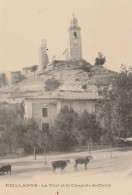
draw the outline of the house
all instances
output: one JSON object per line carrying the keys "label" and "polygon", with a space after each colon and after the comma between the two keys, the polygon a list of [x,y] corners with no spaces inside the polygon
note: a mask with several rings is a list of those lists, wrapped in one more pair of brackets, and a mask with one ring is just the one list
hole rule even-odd
{"label": "house", "polygon": [[96,111],[96,107],[98,100],[102,100],[102,97],[98,95],[98,93],[75,92],[62,91],[56,91],[52,92],[45,92],[41,95],[34,97],[25,99],[24,104],[24,118],[27,119],[34,119],[37,123],[39,127],[40,130],[46,131],[50,131],[51,128],[54,123],[55,120],[61,109],[65,107],[66,105],[68,108],[72,108],[75,111],[80,114],[84,112],[84,110],[86,110],[90,113],[92,113]]}
{"label": "house", "polygon": [[5,87],[3,86],[8,86],[13,85],[18,82],[22,80],[23,78],[21,74],[21,71],[17,71],[13,72],[7,71],[8,72],[4,72],[0,74],[0,88]]}

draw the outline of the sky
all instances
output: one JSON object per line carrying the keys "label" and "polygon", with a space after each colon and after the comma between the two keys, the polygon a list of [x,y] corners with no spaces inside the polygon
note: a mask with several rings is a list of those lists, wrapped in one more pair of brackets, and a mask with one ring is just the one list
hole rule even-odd
{"label": "sky", "polygon": [[68,30],[73,12],[78,19],[78,23],[81,28],[82,44],[82,57],[93,65],[99,52],[102,52],[106,58],[105,67],[112,70],[119,71],[121,64],[128,66],[132,66],[132,0],[55,0],[0,0],[0,72],[5,71],[15,71],[20,70],[24,67],[31,66],[35,64],[39,64],[39,49],[42,39],[46,39],[49,59],[51,60],[53,55],[60,56],[68,46]]}

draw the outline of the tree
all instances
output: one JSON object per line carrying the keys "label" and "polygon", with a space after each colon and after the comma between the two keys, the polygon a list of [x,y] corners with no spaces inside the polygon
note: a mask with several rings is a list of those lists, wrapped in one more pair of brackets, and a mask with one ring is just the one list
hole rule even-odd
{"label": "tree", "polygon": [[91,139],[93,143],[94,142],[99,143],[100,141],[101,133],[101,129],[99,121],[97,119],[96,115],[92,113],[91,114],[89,113],[85,110],[81,115],[79,121],[78,128],[80,132],[81,130],[81,132],[85,139],[85,141],[89,141],[89,143]]}
{"label": "tree", "polygon": [[36,161],[36,148],[39,144],[39,133],[38,126],[35,121],[31,120],[30,121],[29,123],[28,121],[28,126],[27,130],[24,134],[24,142],[25,146],[31,148],[33,150],[34,148],[34,156]]}
{"label": "tree", "polygon": [[38,143],[40,148],[43,150],[45,161],[45,166],[47,162],[46,161],[46,153],[49,149],[49,144],[51,147],[51,137],[50,133],[45,132],[43,131],[39,131]]}
{"label": "tree", "polygon": [[69,108],[65,106],[65,107],[60,110],[60,113],[59,113],[55,122],[54,128],[56,133],[57,141],[58,144],[57,144],[60,150],[68,150],[77,143],[77,138],[79,134],[78,135],[77,126],[79,117],[78,113],[76,113],[73,109],[69,109]]}
{"label": "tree", "polygon": [[31,72],[34,72],[34,76],[37,69],[38,69],[38,65],[33,65],[31,68]]}
{"label": "tree", "polygon": [[12,140],[14,131],[14,128],[13,128],[17,120],[18,121],[21,117],[21,107],[16,105],[14,106],[8,104],[3,103],[1,106],[2,108],[0,110],[0,125],[4,125],[5,126],[4,130],[2,134],[2,142],[4,142],[7,147],[8,149],[9,147],[9,151],[10,153],[12,152],[12,148],[14,144],[14,140]]}
{"label": "tree", "polygon": [[[22,147],[24,148],[26,153],[30,153],[32,152],[34,147],[35,147],[35,150],[38,149],[40,150],[40,146],[45,144],[46,147],[48,140],[48,139],[43,133],[42,135],[42,131],[39,130],[38,126],[34,120],[27,120],[23,119],[21,115],[21,111],[15,106],[11,107],[13,106],[8,105],[8,107],[3,106],[2,110],[1,108],[0,111],[0,125],[4,126],[5,127],[1,134],[1,131],[0,134],[0,138],[1,142],[5,143],[5,144],[9,149],[9,153],[15,152],[18,149],[16,148]],[[35,151],[35,155],[36,157],[36,153]]]}
{"label": "tree", "polygon": [[132,111],[132,68],[128,68],[124,66],[123,65],[121,71],[119,74],[115,74],[114,76],[110,87],[106,89],[104,89],[102,94],[103,94],[104,99],[101,106],[102,106],[101,110],[105,117],[106,124],[106,128],[107,132],[109,130],[113,136],[122,137],[128,137],[132,136],[132,131],[131,127],[132,119],[132,114],[131,109]]}
{"label": "tree", "polygon": [[15,145],[17,149],[18,146],[24,147],[26,153],[32,153],[33,149],[34,151],[34,156],[36,161],[36,153],[42,151],[42,147],[47,147],[48,143],[48,136],[44,135],[46,134],[40,130],[39,129],[37,123],[32,119],[28,120],[24,120],[18,121],[16,125],[15,125],[13,129],[13,133],[11,137],[12,141],[13,141],[13,145]]}
{"label": "tree", "polygon": [[82,86],[82,90],[83,88],[85,92],[87,88],[87,84],[83,84]]}
{"label": "tree", "polygon": [[90,63],[83,60],[83,62],[79,68],[87,72],[90,72],[90,69],[92,66]]}
{"label": "tree", "polygon": [[103,57],[103,53],[100,52],[99,51],[98,56],[95,60],[95,65],[103,65],[106,61],[105,57]]}
{"label": "tree", "polygon": [[60,82],[54,78],[50,78],[52,79],[47,79],[45,82],[45,91],[55,91],[55,89],[56,89],[60,86]]}

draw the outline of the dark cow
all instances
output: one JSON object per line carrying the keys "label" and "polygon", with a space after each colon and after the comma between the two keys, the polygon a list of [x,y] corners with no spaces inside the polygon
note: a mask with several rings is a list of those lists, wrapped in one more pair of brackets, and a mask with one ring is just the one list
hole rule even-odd
{"label": "dark cow", "polygon": [[94,158],[90,155],[91,156],[82,157],[75,159],[75,163],[74,167],[76,171],[77,169],[77,165],[80,164],[84,164],[85,165],[85,169],[87,169],[87,165],[91,159],[92,159]]}
{"label": "dark cow", "polygon": [[10,172],[10,176],[11,174],[11,165],[5,165],[1,167],[0,168],[0,174],[4,175],[6,173]]}
{"label": "dark cow", "polygon": [[70,162],[69,160],[57,160],[59,161],[54,161],[52,162],[52,166],[54,170],[55,173],[56,168],[60,168],[62,173],[62,169],[63,171],[64,169]]}

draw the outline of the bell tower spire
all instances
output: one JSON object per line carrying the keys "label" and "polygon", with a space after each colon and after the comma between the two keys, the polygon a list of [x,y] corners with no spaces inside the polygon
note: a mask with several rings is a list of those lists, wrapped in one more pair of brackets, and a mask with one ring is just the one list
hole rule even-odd
{"label": "bell tower spire", "polygon": [[69,43],[70,41],[69,45],[70,57],[72,59],[81,59],[82,57],[82,50],[81,35],[81,29],[78,25],[78,21],[73,12],[73,17],[71,21],[71,24],[69,28]]}

